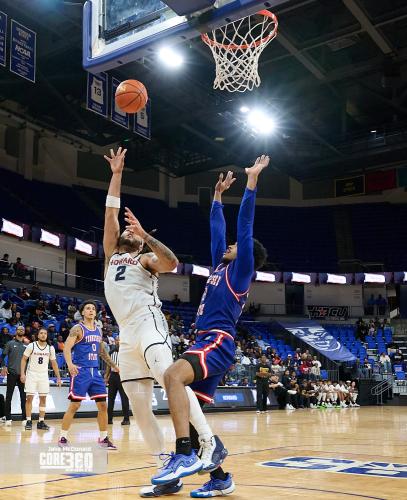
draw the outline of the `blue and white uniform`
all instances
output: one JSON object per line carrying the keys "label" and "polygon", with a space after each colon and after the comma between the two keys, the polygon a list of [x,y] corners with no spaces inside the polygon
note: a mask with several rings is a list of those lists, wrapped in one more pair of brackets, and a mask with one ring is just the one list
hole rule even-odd
{"label": "blue and white uniform", "polygon": [[226,249],[226,227],[223,211],[223,205],[215,200],[212,205],[210,220],[212,264],[215,269],[208,279],[196,317],[197,339],[196,343],[184,353],[183,358],[189,361],[194,368],[195,380],[191,385],[198,398],[208,403],[213,402],[213,396],[222,377],[234,361],[235,349],[234,338],[236,334],[236,325],[247,299],[250,285],[254,272],[253,239],[253,225],[255,209],[256,190],[251,190],[246,188],[239,211],[237,227],[237,258],[228,264],[221,263]]}
{"label": "blue and white uniform", "polygon": [[105,383],[98,369],[99,363],[99,355],[101,347],[102,335],[100,329],[95,326],[95,329],[90,330],[82,323],[78,323],[82,330],[82,334],[80,339],[78,339],[72,350],[72,361],[78,368],[79,374],[71,377],[69,399],[78,401],[86,399],[86,393],[91,399],[106,398],[107,394]]}

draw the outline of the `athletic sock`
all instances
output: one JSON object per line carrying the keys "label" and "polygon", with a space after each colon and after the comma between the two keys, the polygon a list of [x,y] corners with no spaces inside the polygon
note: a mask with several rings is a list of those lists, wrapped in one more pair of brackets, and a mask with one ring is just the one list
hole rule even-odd
{"label": "athletic sock", "polygon": [[106,438],[108,433],[106,432],[108,431],[100,431],[100,439],[101,441],[105,439]]}
{"label": "athletic sock", "polygon": [[39,417],[39,422],[40,422],[44,421],[44,417]]}
{"label": "athletic sock", "polygon": [[224,472],[222,468],[223,467],[218,467],[218,468],[211,472],[210,475],[212,479],[218,479],[224,481],[225,481],[227,477],[227,473]]}
{"label": "athletic sock", "polygon": [[63,438],[67,439],[68,431],[69,430],[61,430],[60,433],[60,439]]}
{"label": "athletic sock", "polygon": [[191,441],[190,437],[184,437],[176,439],[176,454],[191,455],[192,451]]}
{"label": "athletic sock", "polygon": [[31,415],[27,415],[26,418],[27,421],[31,421]]}

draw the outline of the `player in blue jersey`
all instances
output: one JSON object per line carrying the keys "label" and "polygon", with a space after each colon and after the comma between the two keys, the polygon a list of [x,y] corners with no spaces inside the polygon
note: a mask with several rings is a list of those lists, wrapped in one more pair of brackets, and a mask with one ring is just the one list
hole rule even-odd
{"label": "player in blue jersey", "polygon": [[64,354],[71,377],[69,397],[71,402],[63,418],[60,436],[58,443],[60,447],[69,446],[67,435],[75,414],[81,405],[81,401],[86,399],[86,395],[96,402],[98,413],[97,419],[100,433],[98,442],[101,447],[111,450],[117,449],[108,437],[107,428],[108,424],[107,403],[106,405],[107,392],[104,380],[99,371],[99,358],[103,359],[110,367],[112,371],[119,371],[118,367],[112,361],[103,344],[101,331],[95,324],[97,309],[96,304],[92,301],[86,301],[80,305],[79,310],[83,317],[83,321],[72,327],[64,347]]}
{"label": "player in blue jersey", "polygon": [[[164,377],[171,415],[176,433],[176,452],[169,457],[167,465],[151,479],[153,484],[164,484],[175,479],[196,472],[200,460],[192,449],[198,446],[195,432],[190,433],[189,424],[189,407],[184,386],[189,385],[203,402],[212,402],[214,393],[221,379],[234,361],[236,326],[247,298],[249,289],[255,270],[260,268],[266,261],[267,253],[262,244],[253,238],[253,228],[257,182],[259,174],[269,164],[269,157],[263,155],[257,159],[253,166],[245,169],[247,176],[247,185],[240,207],[237,226],[237,243],[226,247],[226,227],[221,200],[222,193],[229,188],[234,181],[232,172],[228,172],[225,181],[221,173],[215,189],[215,195],[210,217],[212,262],[214,270],[209,278],[197,313],[196,324],[197,333],[196,344],[185,352],[178,361],[166,370]],[[223,472],[220,467],[211,472],[211,479],[201,488],[190,493],[192,497],[207,497],[225,495],[235,490],[231,475]],[[211,453],[217,463],[221,463],[228,453],[219,438],[214,435],[212,449],[204,452]]]}

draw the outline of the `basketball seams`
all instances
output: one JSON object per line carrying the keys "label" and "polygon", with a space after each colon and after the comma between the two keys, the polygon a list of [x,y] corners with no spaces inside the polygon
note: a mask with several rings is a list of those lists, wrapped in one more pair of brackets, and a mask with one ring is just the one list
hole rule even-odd
{"label": "basketball seams", "polygon": [[[115,95],[117,105],[125,112],[133,113],[137,111],[129,110],[128,108],[138,101],[139,105],[138,108],[141,109],[144,107],[148,99],[147,91],[144,85],[139,81],[139,85],[135,85],[130,82],[126,81],[126,89],[124,92],[120,92],[120,85],[118,88]],[[129,94],[128,100],[130,101],[122,102],[122,96],[127,96],[125,95]],[[126,97],[123,98],[126,101]]]}

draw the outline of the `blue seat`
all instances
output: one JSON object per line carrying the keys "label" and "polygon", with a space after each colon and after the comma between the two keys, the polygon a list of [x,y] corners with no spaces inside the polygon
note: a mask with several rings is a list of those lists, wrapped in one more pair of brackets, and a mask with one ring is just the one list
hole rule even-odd
{"label": "blue seat", "polygon": [[321,369],[320,372],[321,378],[325,380],[328,378],[328,374],[327,370]]}
{"label": "blue seat", "polygon": [[398,371],[397,373],[396,371],[396,376],[397,380],[406,380],[406,375],[404,371]]}

